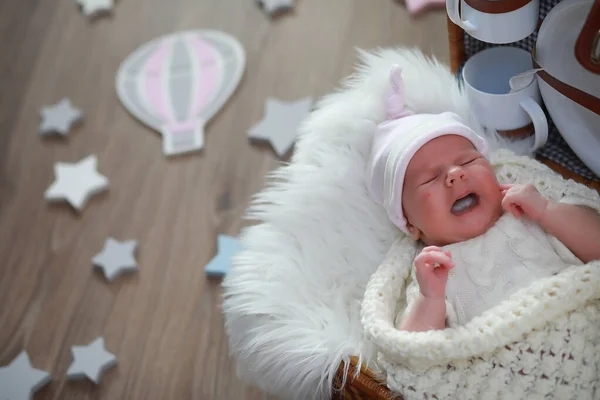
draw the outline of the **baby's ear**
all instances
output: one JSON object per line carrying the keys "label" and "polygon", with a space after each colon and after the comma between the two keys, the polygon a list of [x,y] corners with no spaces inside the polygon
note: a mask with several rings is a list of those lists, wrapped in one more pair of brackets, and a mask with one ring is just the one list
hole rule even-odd
{"label": "baby's ear", "polygon": [[408,221],[407,220],[406,227],[407,225],[407,229],[411,237],[416,241],[417,241],[421,238],[422,232]]}

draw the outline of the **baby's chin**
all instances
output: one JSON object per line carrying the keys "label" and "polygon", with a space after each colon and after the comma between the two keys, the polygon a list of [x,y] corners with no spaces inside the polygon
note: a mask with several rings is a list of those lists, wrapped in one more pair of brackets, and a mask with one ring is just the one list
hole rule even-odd
{"label": "baby's chin", "polygon": [[439,229],[433,229],[432,234],[421,238],[424,244],[429,245],[443,246],[472,239],[481,235],[488,231],[497,221],[501,214],[501,209],[499,210],[492,210],[485,212],[474,213],[471,215],[455,216],[450,213],[445,222],[440,223]]}
{"label": "baby's chin", "polygon": [[497,222],[501,215],[500,209],[478,214],[461,218],[455,219],[454,229],[450,231],[456,232],[456,235],[452,234],[448,235],[448,239],[453,243],[461,241],[469,240],[484,234]]}

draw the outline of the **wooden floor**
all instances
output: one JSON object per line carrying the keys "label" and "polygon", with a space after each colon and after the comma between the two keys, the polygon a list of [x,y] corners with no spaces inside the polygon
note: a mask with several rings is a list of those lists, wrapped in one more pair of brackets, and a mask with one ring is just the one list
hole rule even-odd
{"label": "wooden floor", "polygon": [[[240,218],[252,194],[262,187],[265,174],[279,163],[271,148],[249,144],[245,131],[262,117],[264,100],[270,95],[289,100],[309,95],[318,97],[334,89],[340,79],[350,73],[356,60],[354,47],[369,48],[392,45],[415,45],[447,61],[446,17],[442,11],[428,13],[413,22],[402,5],[390,0],[298,0],[296,11],[271,22],[252,0],[119,0],[113,16],[90,22],[80,14],[74,0],[9,0],[0,2],[0,270],[0,366],[6,365],[25,348],[34,367],[50,372],[54,380],[35,395],[34,399],[263,399],[267,396],[237,380],[223,331],[219,282],[206,280],[202,267],[215,255],[217,234],[237,235],[244,223]],[[135,121],[119,103],[114,90],[114,77],[121,61],[138,46],[156,37],[173,31],[202,28],[221,29],[239,38],[247,52],[247,68],[240,87],[220,114],[208,126],[204,153],[171,159],[163,157],[160,136]],[[99,171],[110,179],[110,191],[93,198],[79,216],[67,204],[49,205],[44,199],[44,191],[54,181],[53,162],[75,162],[90,154],[97,154]],[[71,346],[87,344],[98,336],[104,336],[107,349],[117,356],[120,364],[106,373],[98,387],[87,381],[65,381],[66,372],[72,360]],[[139,273],[108,283],[90,262],[108,236],[138,240]],[[86,113],[83,122],[65,139],[41,139],[37,134],[40,107],[56,102],[66,95]]]}

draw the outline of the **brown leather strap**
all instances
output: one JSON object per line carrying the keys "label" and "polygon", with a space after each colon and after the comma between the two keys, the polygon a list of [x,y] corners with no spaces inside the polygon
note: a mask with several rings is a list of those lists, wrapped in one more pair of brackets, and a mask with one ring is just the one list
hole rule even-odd
{"label": "brown leather strap", "polygon": [[[544,70],[536,72],[536,73],[548,84],[563,95],[585,108],[593,112],[598,115],[600,115],[600,99],[588,93],[582,91],[557,79]],[[542,68],[535,57],[535,46],[532,52],[532,60],[534,68]]]}
{"label": "brown leather strap", "polygon": [[598,74],[600,74],[600,0],[595,0],[579,35],[575,45],[575,54],[577,59],[582,66],[591,72]]}
{"label": "brown leather strap", "polygon": [[533,0],[468,0],[464,0],[470,7],[477,10],[481,12],[493,14],[498,14],[510,12],[518,9],[526,5]]}

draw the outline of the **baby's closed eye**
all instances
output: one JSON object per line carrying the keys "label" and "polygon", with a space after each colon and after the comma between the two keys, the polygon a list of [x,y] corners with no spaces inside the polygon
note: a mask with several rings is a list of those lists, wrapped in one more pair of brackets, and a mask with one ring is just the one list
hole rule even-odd
{"label": "baby's closed eye", "polygon": [[461,165],[462,166],[468,165],[469,164],[475,161],[481,157],[472,157],[468,159],[467,160],[462,162]]}
{"label": "baby's closed eye", "polygon": [[439,175],[440,174],[436,174],[434,175],[429,177],[425,179],[425,181],[421,184],[423,185],[434,181]]}

